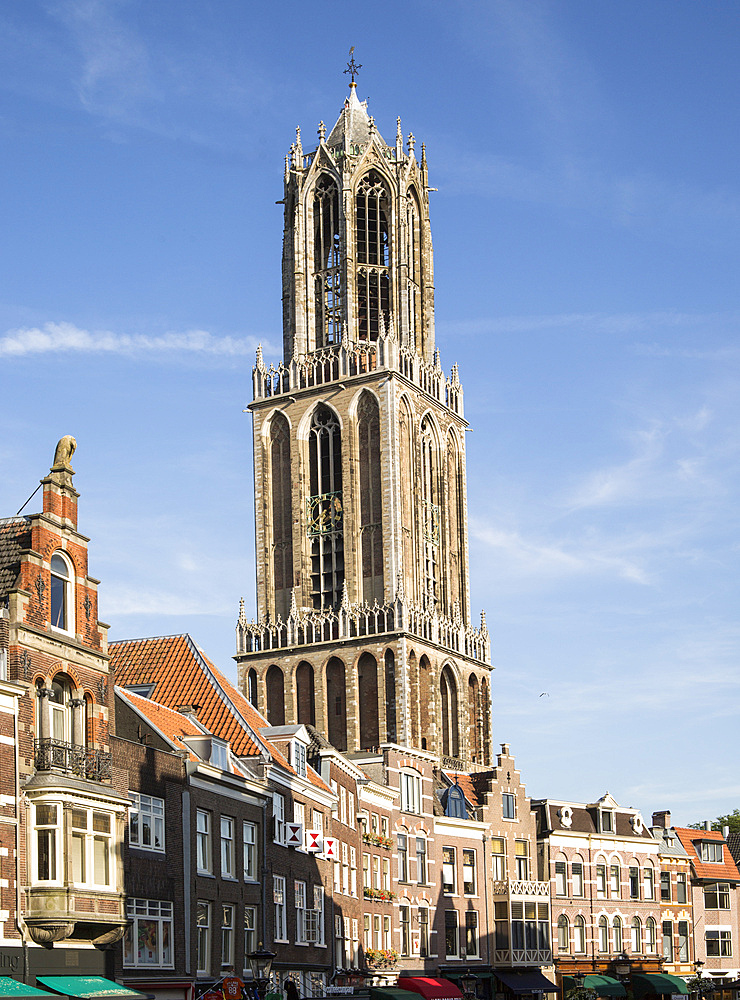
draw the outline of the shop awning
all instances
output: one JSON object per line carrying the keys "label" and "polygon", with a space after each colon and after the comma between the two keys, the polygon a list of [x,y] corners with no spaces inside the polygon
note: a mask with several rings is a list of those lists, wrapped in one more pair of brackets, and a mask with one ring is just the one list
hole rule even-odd
{"label": "shop awning", "polygon": [[679,977],[665,973],[657,974],[640,973],[634,972],[631,978],[633,993],[637,1000],[647,995],[659,994],[661,995],[688,994],[689,990],[685,981]]}
{"label": "shop awning", "polygon": [[403,977],[398,980],[399,988],[410,991],[425,998],[425,1000],[462,1000],[463,995],[459,988],[449,980],[441,978],[423,977]]}
{"label": "shop awning", "polygon": [[[592,974],[584,976],[583,987],[589,989],[593,989],[597,997],[626,997],[626,990],[623,984],[616,979],[603,975]],[[571,976],[563,976],[563,988],[566,992],[576,987],[576,980]]]}
{"label": "shop awning", "polygon": [[37,982],[55,993],[83,1000],[155,1000],[152,994],[138,992],[113,981],[99,976],[36,976]]}
{"label": "shop awning", "polygon": [[538,970],[534,969],[529,971],[517,972],[495,972],[496,977],[505,985],[515,993],[559,993],[558,987]]}
{"label": "shop awning", "polygon": [[370,1000],[418,1000],[419,994],[403,989],[390,986],[388,987],[371,987],[369,991]]}
{"label": "shop awning", "polygon": [[0,998],[5,997],[52,997],[53,995],[41,989],[27,985],[12,978],[13,977],[0,976]]}

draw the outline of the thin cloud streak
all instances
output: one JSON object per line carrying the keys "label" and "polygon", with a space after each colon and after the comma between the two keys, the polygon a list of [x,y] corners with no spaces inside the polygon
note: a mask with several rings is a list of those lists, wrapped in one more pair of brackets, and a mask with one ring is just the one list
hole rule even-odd
{"label": "thin cloud streak", "polygon": [[206,331],[196,330],[183,333],[170,333],[158,336],[119,334],[108,331],[88,331],[66,322],[49,322],[40,327],[21,328],[9,331],[0,339],[0,357],[16,358],[39,354],[60,353],[112,354],[132,356],[173,351],[225,356],[241,356],[253,354],[260,342],[252,335],[243,338],[217,337]]}

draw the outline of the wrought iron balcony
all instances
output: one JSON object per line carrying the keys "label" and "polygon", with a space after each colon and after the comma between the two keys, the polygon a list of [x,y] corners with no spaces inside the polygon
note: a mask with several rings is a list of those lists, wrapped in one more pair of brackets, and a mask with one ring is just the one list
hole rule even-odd
{"label": "wrought iron balcony", "polygon": [[40,771],[58,770],[85,779],[99,781],[110,779],[112,773],[111,754],[98,749],[72,744],[49,738],[35,740],[35,768]]}

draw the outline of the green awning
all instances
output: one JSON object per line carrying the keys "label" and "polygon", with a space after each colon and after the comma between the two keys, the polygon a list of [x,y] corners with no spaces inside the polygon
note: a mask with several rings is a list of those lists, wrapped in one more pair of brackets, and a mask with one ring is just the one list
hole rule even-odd
{"label": "green awning", "polygon": [[0,997],[52,997],[52,994],[38,988],[27,985],[12,978],[13,977],[0,976]]}
{"label": "green awning", "polygon": [[37,976],[36,981],[55,993],[82,1000],[129,1000],[143,1000],[151,995],[132,990],[113,981],[99,976]]}
{"label": "green awning", "polygon": [[634,996],[638,1000],[644,996],[656,994],[665,995],[680,994],[687,995],[689,990],[685,981],[679,977],[665,973],[657,974],[640,973],[634,972],[631,977]]}
{"label": "green awning", "polygon": [[410,991],[390,986],[388,987],[371,987],[369,992],[370,1000],[419,1000],[419,995]]}
{"label": "green awning", "polygon": [[[593,974],[584,976],[583,987],[594,990],[596,996],[603,997],[626,997],[626,991],[624,985],[616,979],[604,975]],[[563,981],[563,987],[566,992],[572,989],[576,988],[577,984],[573,976],[564,976]]]}

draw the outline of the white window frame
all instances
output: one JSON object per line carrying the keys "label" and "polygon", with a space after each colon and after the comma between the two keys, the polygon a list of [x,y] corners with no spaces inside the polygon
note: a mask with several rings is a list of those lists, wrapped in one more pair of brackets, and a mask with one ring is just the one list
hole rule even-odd
{"label": "white window frame", "polygon": [[285,798],[281,793],[273,792],[273,812],[274,834],[273,839],[276,844],[283,846],[285,845]]}
{"label": "white window frame", "polygon": [[[44,885],[61,885],[63,878],[63,869],[61,849],[62,843],[62,830],[61,826],[63,811],[61,802],[39,802],[33,802],[33,820],[34,828],[32,877],[34,882]],[[42,879],[39,874],[39,860],[41,853],[40,846],[42,839],[50,841],[51,849],[44,852],[48,854],[50,862],[50,878]],[[40,810],[54,808],[54,822],[39,822],[39,816]]]}
{"label": "white window frame", "polygon": [[196,814],[196,857],[197,873],[212,875],[213,864],[212,851],[212,815],[210,811],[202,809],[197,809]]}
{"label": "white window frame", "polygon": [[[57,548],[52,554],[50,560],[50,593],[49,597],[50,619],[50,626],[52,631],[68,634],[75,634],[75,610],[74,591],[75,571],[73,563],[65,551]],[[60,626],[54,624],[52,619],[53,603],[52,595],[55,588],[54,580],[60,581],[62,597],[64,625]],[[58,557],[66,567],[66,577],[53,568],[54,560]],[[59,587],[59,582],[55,586]]]}
{"label": "white window frame", "polygon": [[[110,889],[114,886],[115,876],[115,842],[114,838],[115,818],[113,814],[101,809],[74,804],[68,812],[71,838],[74,852],[74,842],[79,841],[82,851],[80,856],[83,878],[75,879],[72,871],[70,881],[75,885],[104,889]],[[98,880],[98,854],[100,844],[104,852],[105,881]],[[107,820],[108,830],[95,829],[96,816]],[[85,826],[75,824],[75,814],[85,816]]]}
{"label": "white window frame", "polygon": [[296,772],[300,777],[307,778],[307,756],[305,744],[296,739],[292,741],[292,747],[293,765]]}
{"label": "white window frame", "polygon": [[571,878],[572,896],[578,898],[584,897],[584,867],[582,859],[579,857],[573,859],[571,863]]}
{"label": "white window frame", "polygon": [[305,881],[295,879],[294,884],[295,905],[296,913],[296,944],[303,944],[307,943],[305,929],[306,893],[306,885]]}
{"label": "white window frame", "polygon": [[163,798],[144,794],[139,792],[129,791],[130,806],[128,820],[129,845],[138,849],[161,853],[165,853],[165,835],[164,812],[165,802]]}
{"label": "white window frame", "polygon": [[[196,911],[196,959],[197,973],[209,974],[211,961],[211,919],[212,905],[210,901],[198,899]],[[205,915],[205,921],[201,920],[201,915]]]}
{"label": "white window frame", "polygon": [[[478,911],[472,910],[465,910],[465,954],[466,958],[480,958],[480,924]],[[469,935],[472,926],[474,929],[474,950],[469,950]],[[475,921],[470,921],[473,916]]]}
{"label": "white window frame", "polygon": [[251,968],[248,957],[249,953],[255,951],[257,946],[257,907],[250,905],[244,905],[244,956],[243,961],[245,974],[251,972]]}
{"label": "white window frame", "polygon": [[[457,896],[457,851],[456,847],[449,845],[444,845],[442,851],[442,876],[441,880],[442,894],[446,896]],[[445,853],[449,851],[449,860],[445,860]]]}
{"label": "white window frame", "polygon": [[273,874],[273,892],[275,923],[275,941],[288,943],[287,932],[286,893],[286,877]]}
{"label": "white window frame", "polygon": [[[173,902],[129,897],[127,901],[127,916],[130,921],[124,941],[123,956],[123,966],[127,968],[160,969],[174,968],[173,907]],[[141,945],[142,940],[148,943],[154,942],[156,951],[152,960],[141,960]],[[146,933],[139,935],[139,921],[146,925]],[[165,938],[168,943],[169,960],[165,955]],[[156,928],[152,935],[152,927]]]}
{"label": "white window frame", "polygon": [[510,791],[502,791],[502,818],[506,820],[515,820],[517,811],[516,808],[516,794]]}
{"label": "white window frame", "polygon": [[[477,853],[474,848],[462,848],[462,864],[461,869],[463,889],[463,895],[471,897],[477,896]],[[466,855],[472,855],[472,863],[466,865]],[[466,870],[470,870],[471,878],[466,881]],[[469,884],[473,887],[469,891],[465,886]]]}
{"label": "white window frame", "polygon": [[401,811],[416,814],[421,814],[422,810],[421,806],[422,800],[421,775],[415,771],[407,770],[400,773],[401,793]]}
{"label": "white window frame", "polygon": [[249,821],[243,821],[243,835],[242,839],[243,853],[243,881],[254,882],[258,881],[257,874],[257,824]]}
{"label": "white window frame", "polygon": [[233,968],[234,960],[235,905],[233,903],[221,903],[221,969]]}
{"label": "white window frame", "polygon": [[221,877],[231,880],[235,878],[234,821],[233,817],[225,815],[221,815],[220,820],[220,843]]}
{"label": "white window frame", "polygon": [[[444,909],[444,941],[445,955],[446,959],[456,959],[460,957],[460,951],[459,914],[456,909]],[[455,932],[453,938],[455,948],[454,952],[448,949],[448,914],[454,914]],[[450,921],[450,931],[452,927],[452,921]]]}

